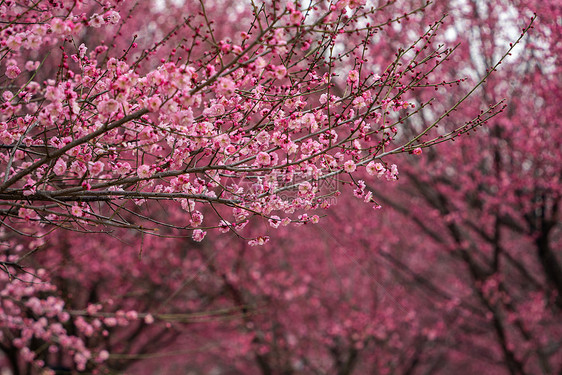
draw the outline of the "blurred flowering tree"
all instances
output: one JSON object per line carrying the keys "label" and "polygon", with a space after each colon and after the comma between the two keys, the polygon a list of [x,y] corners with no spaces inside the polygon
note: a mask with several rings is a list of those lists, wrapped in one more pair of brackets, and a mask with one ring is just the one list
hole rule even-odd
{"label": "blurred flowering tree", "polygon": [[[422,149],[454,138],[493,118],[503,107],[501,91],[472,106],[459,106],[483,82],[496,76],[500,87],[509,79],[489,74],[510,48],[484,50],[485,60],[469,68],[471,40],[455,51],[440,44],[438,30],[460,23],[463,18],[443,19],[441,6],[346,1],[299,4],[280,2],[253,3],[187,2],[154,7],[150,2],[74,3],[3,3],[2,52],[3,77],[1,145],[2,260],[2,347],[15,373],[31,373],[49,365],[92,371],[105,368],[120,371],[145,354],[182,337],[181,332],[216,339],[211,347],[186,366],[209,366],[224,354],[241,372],[286,373],[302,371],[350,373],[355,369],[407,372],[419,365],[429,370],[440,363],[440,356],[423,359],[417,349],[441,331],[427,328],[426,321],[410,313],[422,304],[406,300],[409,287],[383,288],[393,300],[390,307],[379,307],[380,300],[371,294],[374,279],[353,271],[359,261],[371,276],[381,272],[366,246],[353,261],[341,256],[331,265],[315,242],[301,247],[296,239],[280,245],[292,249],[285,254],[273,254],[240,244],[227,245],[214,238],[213,246],[224,254],[209,253],[209,245],[185,247],[179,239],[159,240],[148,235],[180,236],[186,228],[198,243],[210,229],[248,238],[250,245],[267,243],[266,229],[245,228],[250,217],[262,217],[271,227],[319,222],[313,210],[327,207],[338,190],[321,183],[344,173],[356,196],[377,206],[394,198],[367,192],[365,173],[395,181],[399,171],[390,156],[402,152],[420,153]],[[111,227],[115,238],[99,236],[84,238],[53,229],[63,228],[86,233],[107,231]],[[444,169],[456,166],[454,156],[462,147],[457,144],[437,162]],[[461,77],[479,70],[481,74],[470,85]],[[228,327],[218,318],[243,316]],[[360,360],[359,354],[376,347],[377,351]],[[512,23],[519,25],[526,12],[519,12]],[[288,312],[284,301],[299,301]],[[311,288],[326,292],[311,296]],[[190,342],[192,351],[201,343]],[[443,121],[454,114],[455,122]],[[178,14],[188,15],[178,23]]]}
{"label": "blurred flowering tree", "polygon": [[[458,40],[469,39],[478,49],[462,48],[457,52],[465,58],[457,64],[477,79],[487,73],[484,65],[500,52],[502,43],[513,33],[512,20],[520,15],[537,11],[540,20],[534,32],[526,38],[517,52],[519,62],[503,64],[499,74],[490,78],[479,95],[490,103],[500,97],[510,97],[504,116],[489,121],[485,129],[452,145],[444,144],[401,166],[402,180],[395,186],[384,191],[371,184],[375,198],[402,217],[390,221],[402,220],[416,236],[391,235],[394,246],[384,246],[381,256],[397,269],[404,279],[413,281],[440,305],[456,304],[458,308],[442,311],[445,318],[455,315],[454,322],[442,320],[446,328],[441,338],[447,346],[446,356],[461,359],[462,366],[475,363],[473,356],[482,360],[480,366],[491,369],[492,373],[531,374],[555,374],[562,370],[561,314],[562,272],[560,201],[562,196],[561,169],[562,133],[559,100],[561,78],[560,61],[560,37],[562,8],[558,2],[506,2],[492,4],[468,1],[463,8],[437,3],[438,12],[447,11],[458,20],[470,15],[470,29],[452,23],[449,34]],[[456,113],[454,122],[472,114],[473,109],[465,107]],[[442,75],[456,74],[458,68]],[[435,261],[446,268],[435,268]]]}

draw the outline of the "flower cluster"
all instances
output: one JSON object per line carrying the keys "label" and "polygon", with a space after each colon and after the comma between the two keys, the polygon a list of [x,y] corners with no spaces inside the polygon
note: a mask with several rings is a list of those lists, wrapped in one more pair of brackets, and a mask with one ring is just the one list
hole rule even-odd
{"label": "flower cluster", "polygon": [[[39,278],[45,275],[45,270],[36,270],[37,277],[29,273],[10,281],[8,273],[0,272],[0,284],[2,288],[0,292],[0,341],[4,337],[11,337],[12,345],[19,350],[22,359],[36,367],[42,368],[45,364],[44,360],[37,358],[36,353],[42,346],[50,353],[64,352],[72,354],[72,360],[78,370],[85,370],[89,361],[103,362],[107,357],[107,352],[102,351],[94,352],[88,347],[80,335],[67,331],[67,324],[72,316],[65,310],[65,302],[54,294],[56,290],[54,285]],[[79,333],[90,337],[101,328],[100,320],[91,324],[83,320],[78,325]]]}

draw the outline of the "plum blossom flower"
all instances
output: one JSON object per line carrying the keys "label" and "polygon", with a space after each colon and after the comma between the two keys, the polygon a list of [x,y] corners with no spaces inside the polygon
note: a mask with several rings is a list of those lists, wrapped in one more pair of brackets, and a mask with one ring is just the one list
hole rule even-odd
{"label": "plum blossom flower", "polygon": [[120,162],[116,164],[116,168],[115,170],[118,174],[123,175],[124,175],[130,172],[131,168],[130,164],[127,162]]}
{"label": "plum blossom flower", "polygon": [[137,172],[138,176],[141,178],[148,178],[151,176],[150,171],[150,166],[146,165],[142,165],[138,167]]}
{"label": "plum blossom flower", "polygon": [[72,205],[71,211],[72,215],[77,217],[81,217],[83,216],[83,212],[82,208],[76,205],[74,205],[73,207]]}
{"label": "plum blossom flower", "polygon": [[10,65],[6,70],[6,76],[11,79],[15,79],[21,72],[21,71],[18,66],[14,65]]}
{"label": "plum blossom flower", "polygon": [[192,236],[193,240],[197,242],[201,242],[204,238],[206,236],[206,232],[199,229],[195,229],[197,230],[194,230]]}
{"label": "plum blossom flower", "polygon": [[151,96],[146,102],[147,109],[151,111],[151,112],[155,112],[159,109],[162,102],[160,98],[156,96]]}
{"label": "plum blossom flower", "polygon": [[306,195],[312,192],[312,185],[310,182],[306,181],[302,183],[300,183],[298,189],[300,194],[302,195]]}
{"label": "plum blossom flower", "polygon": [[287,71],[286,67],[282,65],[279,65],[274,67],[274,71],[276,79],[281,79],[285,77],[287,73]]}
{"label": "plum blossom flower", "polygon": [[7,90],[2,93],[2,98],[7,102],[11,101],[14,96],[14,94],[10,91]]}
{"label": "plum blossom flower", "polygon": [[86,166],[83,162],[76,160],[71,164],[70,169],[70,171],[74,173],[78,176],[82,176],[86,171],[87,170]]}
{"label": "plum blossom flower", "polygon": [[64,21],[59,18],[54,18],[51,22],[50,26],[53,33],[58,34],[63,34],[69,30],[68,26]]}
{"label": "plum blossom flower", "polygon": [[13,135],[9,132],[5,130],[4,131],[0,133],[0,141],[4,144],[8,145],[12,143],[14,140],[14,139]]}
{"label": "plum blossom flower", "polygon": [[256,157],[256,161],[258,165],[263,166],[265,166],[270,165],[271,161],[271,157],[268,153],[264,152],[259,152]]}
{"label": "plum blossom flower", "polygon": [[104,164],[102,161],[98,161],[94,163],[93,163],[90,168],[90,173],[92,176],[96,176],[102,172],[103,172],[104,168]]}
{"label": "plum blossom flower", "polygon": [[365,97],[364,99],[362,96],[358,96],[360,97],[355,98],[352,103],[354,107],[354,108],[359,109],[366,107]]}
{"label": "plum blossom flower", "polygon": [[374,175],[376,174],[379,178],[383,175],[386,170],[386,168],[380,163],[376,163],[372,161],[366,166],[367,172],[370,175]]}
{"label": "plum blossom flower", "polygon": [[224,150],[227,155],[232,155],[237,152],[237,149],[234,145],[230,144],[231,145],[226,146]]}
{"label": "plum blossom flower", "polygon": [[195,211],[191,214],[191,218],[190,223],[192,227],[197,227],[201,225],[203,221],[204,216],[201,212],[197,211]]}
{"label": "plum blossom flower", "polygon": [[95,28],[99,28],[105,24],[105,21],[101,15],[97,14],[93,14],[89,22],[90,26],[94,27]]}
{"label": "plum blossom flower", "polygon": [[392,164],[390,169],[386,171],[386,178],[388,181],[392,181],[397,180],[398,170],[397,166],[394,164]]}
{"label": "plum blossom flower", "polygon": [[227,77],[222,77],[218,79],[216,88],[216,92],[220,95],[222,95],[226,97],[230,97],[235,91],[236,85],[235,87],[235,82],[231,79]]}
{"label": "plum blossom flower", "polygon": [[327,145],[331,142],[336,142],[338,138],[338,134],[333,130],[328,130],[321,134],[320,133],[319,139],[320,143]]}
{"label": "plum blossom flower", "polygon": [[274,228],[278,228],[281,223],[281,220],[279,216],[272,215],[269,221],[270,226]]}
{"label": "plum blossom flower", "polygon": [[82,58],[84,58],[85,54],[86,54],[87,48],[83,42],[79,47],[79,56]]}
{"label": "plum blossom flower", "polygon": [[218,227],[219,232],[223,233],[227,233],[232,225],[231,223],[225,220],[221,220],[219,224],[219,229]]}
{"label": "plum blossom flower", "polygon": [[113,11],[110,11],[105,14],[107,21],[111,24],[117,24],[121,18],[120,14],[118,12],[111,10]]}
{"label": "plum blossom flower", "polygon": [[365,192],[366,184],[363,180],[358,180],[357,184],[357,188],[354,191],[354,195],[359,198],[363,197]]}
{"label": "plum blossom flower", "polygon": [[301,117],[301,124],[308,128],[313,132],[317,130],[318,128],[317,122],[313,113],[308,113]]}
{"label": "plum blossom flower", "polygon": [[359,80],[359,73],[358,71],[354,69],[349,72],[347,80],[348,84],[355,85]]}
{"label": "plum blossom flower", "polygon": [[261,246],[268,242],[269,241],[269,237],[267,236],[261,236],[247,242],[251,246]]}
{"label": "plum blossom flower", "polygon": [[270,139],[270,135],[267,132],[263,131],[256,136],[256,140],[261,144],[265,144],[267,145]]}
{"label": "plum blossom flower", "polygon": [[356,169],[356,165],[352,160],[348,160],[348,161],[344,163],[344,168],[345,172],[350,173],[354,172]]}
{"label": "plum blossom flower", "polygon": [[28,71],[35,71],[39,67],[40,63],[39,61],[32,61],[30,60],[26,62],[24,68]]}
{"label": "plum blossom flower", "polygon": [[298,150],[298,145],[295,143],[291,141],[284,146],[284,148],[289,155],[296,153]]}
{"label": "plum blossom flower", "polygon": [[11,49],[15,51],[19,50],[21,47],[23,40],[21,33],[15,35],[11,35],[7,40],[6,45]]}
{"label": "plum blossom flower", "polygon": [[413,151],[413,154],[416,155],[420,155],[422,154],[422,150],[419,146],[417,149],[416,147]]}

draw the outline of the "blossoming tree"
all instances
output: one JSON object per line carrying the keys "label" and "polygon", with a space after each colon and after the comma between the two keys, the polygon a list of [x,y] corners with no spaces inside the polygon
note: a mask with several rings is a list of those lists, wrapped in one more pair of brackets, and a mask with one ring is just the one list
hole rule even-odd
{"label": "blossoming tree", "polygon": [[[245,253],[245,244],[216,264],[190,241],[190,252],[172,239],[160,242],[153,236],[186,236],[200,243],[210,230],[243,237],[249,246],[267,243],[266,231],[247,226],[250,218],[261,218],[270,228],[319,222],[315,209],[328,207],[339,191],[324,183],[344,174],[362,200],[377,208],[379,202],[356,177],[367,174],[394,181],[399,173],[392,155],[413,152],[456,138],[489,120],[504,108],[499,98],[453,124],[442,121],[460,110],[467,97],[483,83],[513,48],[513,44],[485,64],[483,75],[469,85],[460,74],[442,78],[455,57],[455,48],[436,43],[445,21],[439,13],[423,19],[429,3],[339,1],[308,4],[276,1],[244,4],[206,1],[164,4],[154,7],[149,2],[7,2],[2,5],[2,98],[0,130],[0,195],[2,226],[2,348],[15,372],[29,373],[53,364],[83,370],[107,367],[119,370],[128,366],[127,355],[140,356],[176,338],[182,325],[169,323],[173,320],[193,321],[186,313],[223,311],[249,315],[247,304],[278,296],[280,286],[288,286],[294,297],[306,296],[301,283],[308,283],[302,264],[294,268],[302,274],[268,279],[255,291],[248,283],[236,284],[237,274],[225,270]],[[363,310],[356,313],[363,323],[319,324],[329,332],[335,368],[352,370],[353,355],[375,336],[385,342],[388,332],[398,332],[388,309],[383,333],[363,321],[368,314]],[[277,357],[270,355],[272,339],[251,330],[237,337],[244,362],[254,351],[262,371],[275,371],[282,359],[291,367],[305,365],[307,355]],[[119,246],[119,241],[95,236],[84,245],[82,238],[59,229],[83,233],[108,232],[133,246]],[[321,297],[326,319],[335,299]],[[455,95],[436,100],[435,90],[442,88]],[[196,289],[184,290],[199,275],[206,276]],[[251,255],[267,269],[269,265],[254,248]],[[326,264],[320,262],[314,276],[323,275]],[[415,324],[410,316],[402,322],[405,329]],[[322,372],[325,363],[306,365]],[[356,310],[352,308],[338,312],[340,317]],[[392,343],[389,358],[399,349]],[[214,332],[220,337],[222,328],[218,323]],[[311,320],[309,311],[298,316]],[[139,285],[139,276],[151,277]],[[271,264],[284,259],[271,256]],[[246,319],[245,324],[263,324]],[[150,296],[151,302],[137,296]]]}

